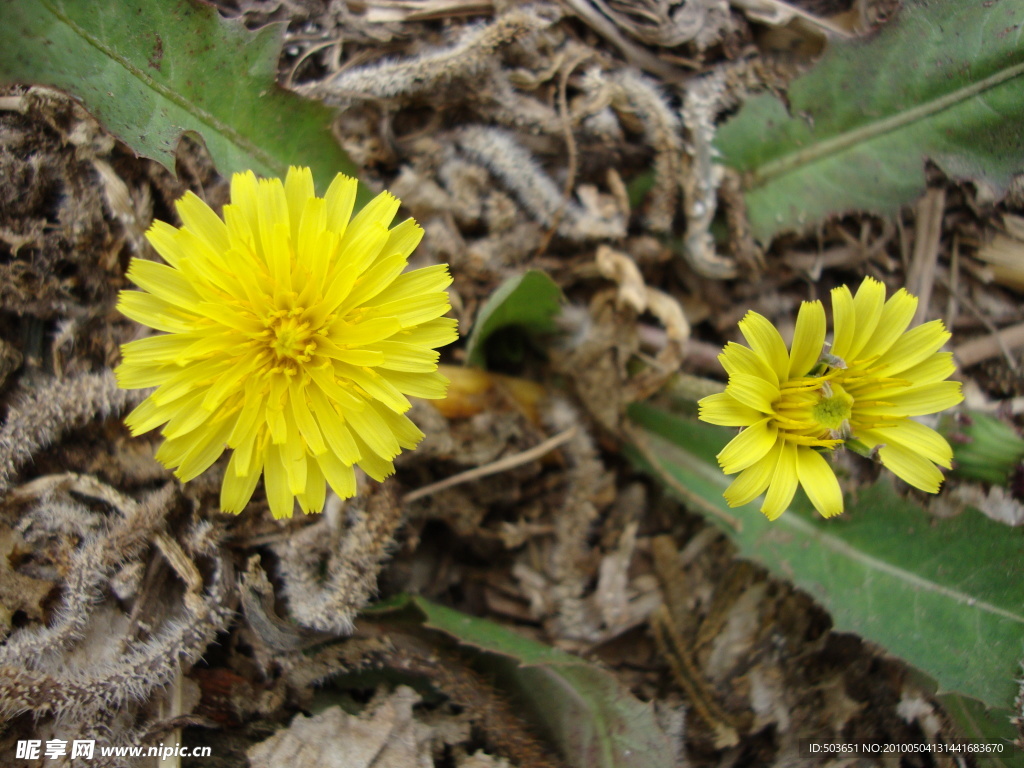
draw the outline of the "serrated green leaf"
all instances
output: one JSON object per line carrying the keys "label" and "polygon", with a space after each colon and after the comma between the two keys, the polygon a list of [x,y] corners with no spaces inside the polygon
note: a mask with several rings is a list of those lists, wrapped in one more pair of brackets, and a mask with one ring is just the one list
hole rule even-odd
{"label": "serrated green leaf", "polygon": [[84,0],[4,0],[0,30],[0,82],[55,86],[78,98],[107,129],[141,155],[158,161],[173,172],[175,149],[183,133],[197,134],[202,138],[223,175],[250,169],[262,175],[283,177],[289,165],[310,166],[321,190],[339,171],[353,176],[355,169],[329,131],[333,112],[320,104],[302,99],[278,86],[275,79],[284,26],[276,23],[251,33],[240,22],[221,19],[213,7],[188,0],[143,0],[98,4]]}
{"label": "serrated green leaf", "polygon": [[1012,711],[1005,709],[987,709],[977,700],[954,694],[947,694],[939,697],[943,706],[960,727],[964,735],[974,743],[992,745],[1001,745],[1002,751],[987,753],[982,764],[990,768],[1004,768],[1004,766],[1019,765],[1021,753],[1014,745],[1017,734],[1015,727],[1011,724]]}
{"label": "serrated green leaf", "polygon": [[933,677],[943,691],[958,691],[994,707],[1011,707],[1024,648],[1024,530],[1009,529],[972,510],[948,520],[936,520],[913,502],[897,496],[887,478],[861,491],[842,516],[826,521],[813,514],[808,504],[797,504],[774,522],[767,521],[753,505],[730,511],[721,495],[729,481],[714,464],[714,456],[730,438],[728,430],[677,417],[650,406],[634,406],[630,414],[642,429],[633,457],[699,509],[739,519],[740,530],[725,526],[744,556],[761,562],[815,597],[829,610],[839,631],[852,631],[879,644]]}
{"label": "serrated green leaf", "polygon": [[508,327],[518,327],[531,334],[553,333],[556,329],[554,319],[561,307],[561,291],[547,274],[531,269],[522,275],[508,279],[494,291],[479,311],[467,343],[467,360],[472,365],[485,366],[485,343],[495,332]]}
{"label": "serrated green leaf", "polygon": [[775,96],[764,95],[748,100],[738,115],[719,130],[716,144],[727,164],[745,173],[746,201],[754,235],[764,242],[780,231],[800,230],[829,215],[861,210],[886,215],[917,196],[924,187],[924,161],[929,158],[954,177],[981,181],[1000,191],[1006,188],[1013,174],[1024,170],[1024,152],[1020,127],[1024,121],[1024,44],[1024,0],[965,2],[958,0],[907,0],[898,16],[873,39],[836,44],[808,74],[794,81],[788,91],[789,111]]}
{"label": "serrated green leaf", "polygon": [[[640,702],[608,672],[575,656],[535,641],[490,621],[467,615],[419,597],[407,597],[405,603],[416,607],[426,620],[425,626],[440,631],[462,644],[471,646],[489,655],[487,668],[499,677],[499,684],[521,703],[525,715],[556,744],[569,765],[579,768],[629,768],[640,765],[652,768],[669,768],[674,765],[672,744],[656,721],[651,705]],[[390,602],[389,609],[400,609],[400,602]]]}

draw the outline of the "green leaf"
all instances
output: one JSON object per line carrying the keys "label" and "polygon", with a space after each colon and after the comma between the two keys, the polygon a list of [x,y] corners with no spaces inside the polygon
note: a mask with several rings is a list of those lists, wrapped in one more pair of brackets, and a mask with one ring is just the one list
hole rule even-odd
{"label": "green leaf", "polygon": [[728,165],[745,172],[746,199],[753,233],[764,242],[780,231],[804,229],[828,215],[860,210],[886,215],[917,196],[924,187],[924,159],[931,159],[953,177],[982,181],[999,191],[1006,188],[1012,175],[1023,169],[1020,127],[1024,121],[1024,45],[1020,44],[1024,20],[1024,0],[967,3],[960,0],[907,0],[898,16],[874,39],[835,44],[811,72],[793,82],[788,92],[789,112],[775,96],[764,95],[748,100],[736,118],[722,127],[715,142]]}
{"label": "green leaf", "polygon": [[723,515],[738,518],[740,527],[725,526],[744,556],[761,562],[812,595],[828,609],[839,631],[852,631],[879,644],[933,677],[942,691],[958,691],[994,707],[1011,707],[1024,643],[1024,530],[1009,529],[972,510],[946,521],[934,518],[913,502],[897,496],[888,479],[862,490],[842,516],[825,521],[812,512],[809,504],[797,504],[774,522],[767,521],[753,505],[730,511],[721,495],[729,481],[714,464],[714,456],[730,438],[729,430],[677,417],[650,406],[634,406],[630,414],[641,427],[632,456],[691,504],[721,520]]}
{"label": "green leaf", "polygon": [[497,331],[512,327],[520,328],[529,334],[540,334],[553,333],[556,329],[554,319],[561,309],[561,292],[557,285],[543,272],[531,270],[522,275],[508,279],[494,291],[479,311],[467,344],[467,358],[470,364],[484,367],[486,362],[485,351],[486,343]]}
{"label": "green leaf", "polygon": [[943,706],[960,727],[964,735],[975,743],[1004,745],[1003,751],[992,756],[987,756],[982,764],[990,768],[1003,768],[1010,765],[1019,765],[1021,753],[1018,748],[1012,746],[1017,736],[1017,730],[1011,722],[1013,711],[1005,709],[986,709],[979,701],[954,694],[947,694],[938,698]]}
{"label": "green leaf", "polygon": [[[585,768],[631,768],[638,765],[653,768],[669,768],[675,765],[672,744],[656,721],[651,705],[640,702],[608,672],[577,657],[530,639],[492,622],[467,615],[419,597],[407,597],[407,603],[416,607],[426,619],[425,625],[488,654],[487,668],[498,676],[500,685],[512,694],[522,706],[524,714],[557,745],[569,765]],[[400,604],[390,602],[389,609],[399,608]],[[381,612],[375,608],[370,613],[378,616]]]}
{"label": "green leaf", "polygon": [[330,133],[332,111],[278,87],[275,78],[284,25],[270,25],[252,33],[239,22],[222,20],[213,7],[186,0],[134,0],[122,3],[95,3],[84,0],[8,0],[3,3],[3,23],[0,27],[0,81],[54,86],[78,98],[103,125],[137,153],[158,161],[173,172],[175,148],[183,133],[198,134],[204,140],[220,172],[225,175],[250,169],[261,175],[283,177],[289,165],[309,165],[321,189],[340,171],[353,176],[355,169]]}

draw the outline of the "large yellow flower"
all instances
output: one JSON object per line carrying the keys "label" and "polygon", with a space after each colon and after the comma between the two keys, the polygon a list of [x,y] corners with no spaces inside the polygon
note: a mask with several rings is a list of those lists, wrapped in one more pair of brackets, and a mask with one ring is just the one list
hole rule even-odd
{"label": "large yellow flower", "polygon": [[826,319],[821,302],[803,302],[798,315],[792,347],[789,351],[775,327],[764,317],[752,311],[738,324],[750,347],[730,342],[719,358],[730,377],[725,392],[700,400],[700,418],[715,424],[745,428],[717,456],[725,474],[740,473],[724,494],[731,507],[746,504],[768,490],[761,511],[774,520],[788,507],[799,483],[822,516],[829,517],[843,512],[842,492],[825,455],[851,439],[876,452],[882,463],[911,486],[936,493],[944,478],[936,465],[950,469],[953,451],[942,436],[909,417],[938,412],[963,401],[959,382],[945,380],[955,371],[951,353],[938,351],[951,336],[938,320],[908,330],[919,300],[902,289],[886,301],[884,284],[866,277],[854,297],[846,285],[832,291],[834,330],[831,348],[825,349]]}
{"label": "large yellow flower", "polygon": [[134,435],[165,425],[157,458],[185,482],[205,471],[229,446],[233,451],[222,485],[221,509],[235,514],[245,508],[262,473],[270,508],[276,518],[291,516],[296,497],[305,513],[323,510],[327,482],[342,499],[356,493],[354,464],[379,481],[393,472],[392,459],[404,448],[413,449],[424,435],[403,413],[411,407],[407,397],[444,398],[448,381],[437,371],[438,353],[433,349],[456,340],[456,320],[442,317],[451,307],[445,290],[451,281],[446,264],[404,272],[423,231],[412,218],[388,229],[401,203],[389,193],[379,195],[352,218],[357,182],[339,174],[323,198],[316,196],[310,169],[290,168],[286,179],[257,179],[251,171],[231,178],[231,203],[224,206],[223,220],[191,192],[177,202],[181,229],[156,220],[146,237],[168,265],[133,258],[127,276],[143,291],[123,291],[118,306],[126,316],[164,333],[124,344],[123,361],[116,371],[120,387],[157,389],[125,419]]}

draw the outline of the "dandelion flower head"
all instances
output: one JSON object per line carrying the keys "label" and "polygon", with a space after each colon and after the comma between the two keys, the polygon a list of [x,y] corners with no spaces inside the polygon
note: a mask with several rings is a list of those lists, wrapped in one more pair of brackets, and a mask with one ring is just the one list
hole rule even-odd
{"label": "dandelion flower head", "polygon": [[846,285],[832,290],[834,325],[832,344],[826,349],[826,317],[821,301],[804,302],[800,309],[790,350],[769,320],[751,310],[738,325],[749,346],[729,342],[719,358],[729,377],[725,391],[700,400],[700,418],[714,424],[744,428],[717,456],[725,474],[739,473],[724,493],[731,507],[747,504],[767,491],[761,511],[774,520],[788,507],[799,484],[818,511],[827,518],[843,512],[842,492],[826,456],[849,441],[874,452],[883,465],[909,484],[926,492],[937,493],[944,477],[938,467],[951,468],[952,451],[944,437],[911,417],[939,412],[963,401],[959,382],[946,380],[955,370],[951,353],[938,351],[950,337],[941,321],[931,321],[907,331],[919,302],[903,288],[887,300],[883,283],[866,277],[854,296]]}
{"label": "dandelion flower head", "polygon": [[405,271],[423,232],[412,218],[390,227],[401,203],[383,192],[352,217],[358,182],[338,174],[323,198],[316,196],[310,169],[292,167],[284,179],[259,179],[251,172],[234,175],[222,219],[191,192],[177,202],[182,228],[156,220],[146,237],[167,264],[133,258],[127,276],[141,291],[121,291],[118,309],[129,318],[164,333],[124,344],[122,364],[115,370],[121,388],[156,388],[125,420],[134,435],[162,426],[164,439],[155,456],[184,482],[209,468],[227,448],[233,449],[221,490],[221,510],[236,513],[247,505],[262,474],[271,511],[278,518],[291,516],[296,498],[305,513],[322,511],[328,483],[342,499],[356,494],[355,465],[379,481],[392,473],[394,456],[417,445],[424,435],[404,413],[411,407],[408,397],[444,398],[448,381],[437,371],[437,348],[456,340],[456,320],[442,317],[451,308],[446,290],[451,281],[446,264]]}

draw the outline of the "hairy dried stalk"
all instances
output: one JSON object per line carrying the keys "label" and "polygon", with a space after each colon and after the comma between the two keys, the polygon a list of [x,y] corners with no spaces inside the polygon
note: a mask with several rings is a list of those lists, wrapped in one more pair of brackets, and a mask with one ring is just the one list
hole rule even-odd
{"label": "hairy dried stalk", "polygon": [[507,757],[516,765],[534,768],[559,768],[562,764],[554,758],[500,693],[482,677],[467,666],[457,657],[410,635],[392,632],[392,641],[396,650],[384,661],[387,668],[425,677],[458,704],[473,715],[491,748],[496,752]]}
{"label": "hairy dried stalk", "polygon": [[153,690],[170,682],[182,663],[190,664],[198,659],[217,633],[227,626],[233,615],[232,599],[234,587],[232,566],[227,559],[216,559],[210,586],[204,596],[190,609],[187,600],[185,615],[171,621],[151,639],[134,647],[116,662],[95,670],[45,673],[7,663],[0,668],[0,715],[7,717],[30,711],[36,716],[52,715],[61,722],[74,725],[88,723],[100,713],[115,711],[134,702],[144,701]]}
{"label": "hairy dried stalk", "polygon": [[679,205],[679,199],[683,175],[683,144],[681,132],[681,122],[653,81],[631,70],[622,70],[613,74],[611,79],[615,87],[613,106],[617,109],[633,112],[643,125],[645,138],[655,151],[653,170],[655,179],[650,196],[651,201],[647,214],[647,225],[653,232],[664,233],[670,231]]}
{"label": "hairy dried stalk", "polygon": [[[354,615],[367,603],[376,590],[376,578],[401,519],[402,509],[391,486],[376,486],[364,496],[355,499],[345,510],[346,520],[342,521],[342,510],[336,497],[329,501],[322,519],[273,548],[279,557],[284,592],[294,619],[304,626],[328,633],[346,635],[352,632]],[[343,521],[348,527],[342,531]]]}
{"label": "hairy dried stalk", "polygon": [[[455,141],[460,150],[486,168],[512,192],[534,220],[547,227],[557,226],[558,233],[564,237],[579,241],[622,238],[626,233],[625,222],[620,218],[605,220],[592,215],[574,202],[565,200],[562,191],[539,167],[531,155],[518,144],[510,134],[499,129],[477,126],[467,126],[455,132]],[[561,211],[561,221],[555,218]]]}
{"label": "hairy dried stalk", "polygon": [[0,666],[23,666],[32,670],[57,669],[64,651],[83,637],[90,618],[91,607],[101,598],[101,587],[117,566],[139,557],[157,528],[161,525],[176,494],[175,484],[168,483],[138,503],[125,499],[122,511],[124,517],[110,524],[108,528],[94,535],[79,548],[73,557],[64,588],[64,596],[51,625],[21,630],[11,636],[0,649]]}
{"label": "hairy dried stalk", "polygon": [[494,66],[494,54],[499,50],[557,22],[562,15],[557,7],[543,4],[512,8],[490,24],[472,25],[463,30],[458,41],[449,47],[429,50],[415,57],[399,61],[386,61],[341,72],[328,82],[296,88],[301,92],[332,105],[344,105],[355,99],[389,99],[432,93],[457,81],[474,77]]}
{"label": "hairy dried stalk", "polygon": [[736,264],[718,254],[710,230],[717,206],[716,194],[723,177],[723,169],[714,162],[714,149],[712,145],[715,131],[715,118],[729,98],[726,87],[726,74],[722,69],[697,80],[686,88],[682,111],[683,121],[689,135],[692,166],[685,178],[685,208],[687,220],[687,230],[684,242],[684,257],[691,268],[700,275],[715,279],[731,279],[738,275]]}
{"label": "hairy dried stalk", "polygon": [[112,371],[107,370],[97,374],[87,374],[68,380],[52,380],[40,388],[24,392],[14,403],[0,432],[0,496],[6,492],[18,468],[40,450],[59,438],[64,430],[83,425],[96,418],[103,418],[141,400],[146,395],[145,391],[130,392],[119,389]]}

